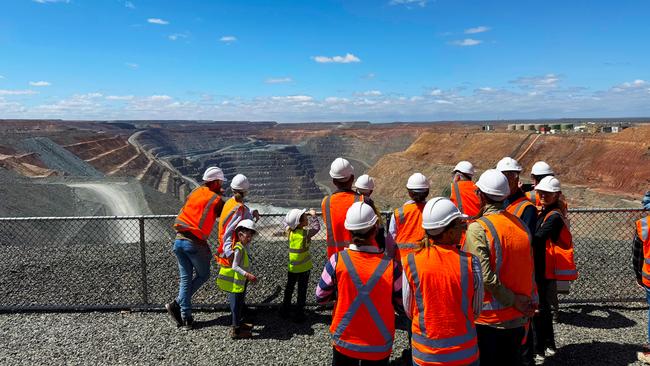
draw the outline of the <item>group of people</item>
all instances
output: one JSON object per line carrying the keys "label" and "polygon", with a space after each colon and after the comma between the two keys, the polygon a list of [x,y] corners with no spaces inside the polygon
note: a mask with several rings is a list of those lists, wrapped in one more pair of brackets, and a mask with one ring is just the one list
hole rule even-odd
{"label": "group of people", "polygon": [[[514,365],[539,364],[555,350],[553,330],[553,311],[557,309],[558,282],[577,279],[571,234],[566,216],[567,207],[559,181],[548,164],[538,161],[532,168],[533,191],[525,192],[519,178],[524,168],[515,160],[506,156],[492,169],[487,169],[474,184],[475,169],[470,162],[462,161],[454,167],[448,197],[428,198],[430,187],[428,178],[420,173],[412,174],[405,185],[410,200],[393,211],[387,227],[371,196],[375,187],[374,179],[365,174],[355,179],[353,166],[346,159],[338,158],[332,162],[329,173],[336,190],[323,199],[321,208],[326,233],[327,259],[316,289],[316,301],[322,304],[334,302],[330,330],[333,348],[332,365],[387,365],[392,349],[396,324],[406,324],[410,346],[401,356],[416,365]],[[204,184],[189,195],[174,224],[177,234],[174,246],[180,273],[179,295],[165,307],[178,326],[187,329],[192,329],[191,296],[209,277],[210,249],[206,241],[218,219],[219,236],[215,259],[220,267],[216,285],[228,293],[232,315],[232,339],[249,338],[253,325],[244,321],[246,286],[258,279],[252,272],[248,246],[256,232],[255,223],[259,213],[248,209],[243,200],[250,184],[242,174],[234,176],[231,186],[234,196],[224,203],[221,186],[226,180],[219,168],[209,167],[203,177]],[[300,321],[305,318],[304,306],[312,263],[310,252],[310,239],[321,229],[314,210],[293,209],[285,216],[284,225],[289,247],[288,274],[280,315]],[[292,308],[291,301],[296,283],[298,287],[297,305]]]}

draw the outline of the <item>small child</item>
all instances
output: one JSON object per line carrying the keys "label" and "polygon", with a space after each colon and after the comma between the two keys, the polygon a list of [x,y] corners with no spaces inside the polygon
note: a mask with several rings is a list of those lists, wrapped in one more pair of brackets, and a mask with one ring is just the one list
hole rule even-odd
{"label": "small child", "polygon": [[285,288],[283,303],[280,312],[281,317],[287,318],[289,315],[292,297],[296,282],[298,283],[297,304],[294,317],[294,321],[301,322],[305,319],[304,309],[306,298],[307,287],[312,266],[311,256],[309,252],[309,246],[311,239],[320,229],[320,225],[316,217],[316,213],[312,208],[308,211],[305,209],[292,209],[286,216],[284,222],[289,242],[289,252],[288,275],[287,284]]}
{"label": "small child", "polygon": [[245,305],[245,295],[248,282],[257,282],[257,277],[250,272],[250,258],[248,254],[248,249],[253,237],[257,232],[253,221],[248,218],[239,222],[236,227],[235,232],[238,240],[233,247],[234,255],[231,268],[222,264],[216,281],[219,288],[229,293],[229,300],[232,317],[232,331],[231,335],[232,339],[252,338],[251,331],[254,325],[242,322],[242,310]]}

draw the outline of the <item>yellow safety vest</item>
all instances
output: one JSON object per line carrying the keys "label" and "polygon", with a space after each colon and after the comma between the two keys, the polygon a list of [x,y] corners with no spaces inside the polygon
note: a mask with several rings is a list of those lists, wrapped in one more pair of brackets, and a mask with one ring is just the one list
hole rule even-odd
{"label": "yellow safety vest", "polygon": [[[216,282],[219,288],[224,291],[234,293],[240,293],[244,291],[246,283],[246,278],[242,275],[230,267],[221,265]],[[234,251],[239,250],[243,253],[243,263],[239,266],[247,272],[248,272],[250,267],[248,254],[246,248],[238,241],[233,248]]]}
{"label": "yellow safety vest", "polygon": [[288,270],[292,273],[301,273],[310,270],[313,266],[309,250],[308,243],[309,239],[306,234],[305,230],[302,228],[298,228],[289,233],[289,257]]}

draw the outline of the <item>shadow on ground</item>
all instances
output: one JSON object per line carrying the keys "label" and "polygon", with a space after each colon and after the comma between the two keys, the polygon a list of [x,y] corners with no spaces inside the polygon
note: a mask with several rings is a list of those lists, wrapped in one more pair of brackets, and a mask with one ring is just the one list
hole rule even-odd
{"label": "shadow on ground", "polygon": [[563,307],[558,316],[558,323],[560,323],[572,326],[585,328],[608,329],[628,328],[634,326],[636,322],[624,316],[612,307],[599,305],[577,305],[569,307]]}
{"label": "shadow on ground", "polygon": [[554,356],[546,358],[545,366],[551,365],[628,365],[637,361],[636,353],[641,350],[641,346],[632,344],[621,344],[609,342],[591,342],[589,343],[572,344],[559,348]]}

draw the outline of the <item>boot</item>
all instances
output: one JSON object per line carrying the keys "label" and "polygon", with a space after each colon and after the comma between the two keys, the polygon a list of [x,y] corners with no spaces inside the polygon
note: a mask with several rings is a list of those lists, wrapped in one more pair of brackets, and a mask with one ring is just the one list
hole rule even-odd
{"label": "boot", "polygon": [[181,315],[181,310],[179,304],[178,304],[175,299],[174,301],[165,305],[166,310],[177,326],[177,327],[181,327],[183,325],[183,321]]}
{"label": "boot", "polygon": [[246,329],[241,327],[232,327],[231,336],[232,339],[244,339],[251,338],[252,336],[250,329]]}

